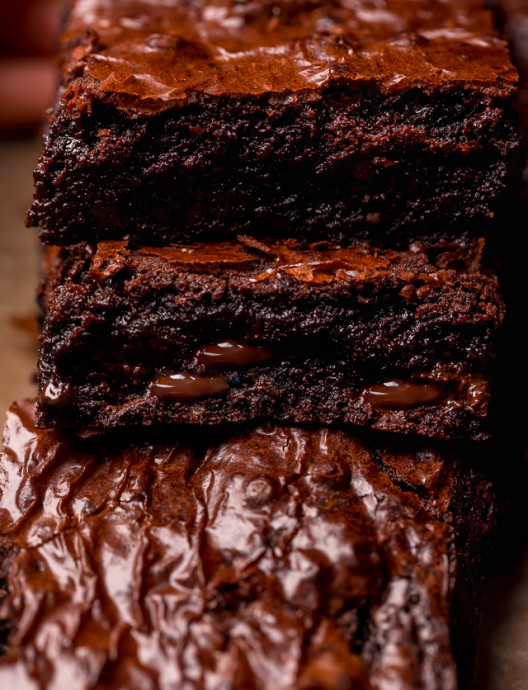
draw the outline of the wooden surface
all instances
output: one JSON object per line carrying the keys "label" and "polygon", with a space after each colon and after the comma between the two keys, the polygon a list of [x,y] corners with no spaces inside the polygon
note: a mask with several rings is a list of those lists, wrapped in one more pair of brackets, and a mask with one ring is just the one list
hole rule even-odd
{"label": "wooden surface", "polygon": [[[36,333],[31,333],[32,321],[36,313],[34,298],[38,277],[39,247],[35,230],[24,228],[24,214],[30,202],[32,186],[32,169],[38,153],[36,145],[32,141],[0,142],[0,415],[3,419],[5,411],[13,400],[35,396],[33,378],[36,362]],[[527,520],[518,525],[518,549],[492,566],[485,587],[485,603],[475,682],[475,690],[528,690],[528,510]]]}

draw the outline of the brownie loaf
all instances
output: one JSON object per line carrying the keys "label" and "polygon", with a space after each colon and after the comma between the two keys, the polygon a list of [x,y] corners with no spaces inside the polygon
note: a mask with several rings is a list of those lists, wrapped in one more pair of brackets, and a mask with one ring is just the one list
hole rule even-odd
{"label": "brownie loaf", "polygon": [[431,448],[418,448],[397,437],[358,438],[341,431],[266,426],[227,437],[225,432],[188,434],[174,431],[141,441],[115,436],[85,441],[70,433],[34,429],[34,405],[20,402],[9,413],[1,464],[0,532],[4,534],[2,571],[7,588],[0,603],[0,617],[9,631],[5,655],[0,661],[0,686],[49,690],[132,688],[219,688],[277,690],[324,688],[450,690],[457,687],[456,654],[473,635],[479,558],[491,517],[492,494],[487,481],[451,456]]}
{"label": "brownie loaf", "polygon": [[344,422],[386,430],[447,438],[484,438],[489,394],[488,376],[497,329],[503,317],[503,305],[495,277],[480,269],[480,243],[470,250],[448,249],[434,256],[418,251],[397,252],[362,248],[339,249],[328,245],[299,249],[294,242],[265,243],[242,237],[238,243],[210,244],[133,249],[124,242],[101,243],[95,250],[82,246],[69,250],[49,249],[46,262],[42,298],[45,314],[41,338],[39,369],[40,400],[38,422],[42,426],[77,426],[97,428],[158,423],[238,423],[263,417],[280,421],[331,423]]}
{"label": "brownie loaf", "polygon": [[473,233],[482,234],[499,201],[519,170],[521,153],[516,119],[509,104],[518,82],[505,43],[494,28],[492,14],[480,0],[391,0],[246,2],[198,0],[153,3],[147,0],[74,0],[61,42],[62,83],[35,178],[35,198],[28,222],[40,225],[42,241],[54,245],[128,237],[144,245],[235,237],[239,234],[333,240],[348,244],[367,239],[379,245],[405,247],[415,239],[462,241]]}

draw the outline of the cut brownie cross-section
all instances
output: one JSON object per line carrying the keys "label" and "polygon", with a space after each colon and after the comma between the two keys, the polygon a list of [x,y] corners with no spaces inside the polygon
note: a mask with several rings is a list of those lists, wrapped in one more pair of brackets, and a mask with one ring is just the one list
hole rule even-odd
{"label": "cut brownie cross-section", "polygon": [[367,239],[388,246],[403,246],[418,238],[459,240],[474,231],[482,235],[484,219],[493,216],[497,203],[519,168],[520,142],[510,101],[518,79],[505,43],[494,28],[492,14],[480,0],[393,0],[248,2],[197,0],[154,3],[147,0],[79,0],[73,1],[62,42],[62,85],[36,175],[35,200],[28,220],[40,225],[43,242],[61,244],[128,237],[145,244],[224,239],[244,233],[351,242]]}
{"label": "cut brownie cross-section", "polygon": [[317,246],[300,250],[295,242],[265,243],[242,237],[239,242],[135,249],[122,242],[102,243],[96,248],[49,249],[41,298],[45,312],[39,363],[40,399],[39,425],[103,428],[133,424],[242,422],[263,417],[281,421],[330,423],[343,422],[397,432],[421,434],[443,438],[464,437],[483,438],[488,404],[488,369],[494,353],[494,339],[504,311],[495,276],[480,269],[480,244],[465,250],[449,248],[433,256],[420,252]]}
{"label": "cut brownie cross-section", "polygon": [[[417,448],[397,438],[363,440],[340,431],[265,426],[231,436],[175,433],[138,442],[129,436],[84,440],[64,432],[35,430],[32,403],[22,403],[10,410],[1,462],[0,532],[4,533],[4,572],[8,591],[0,602],[0,617],[11,625],[6,654],[0,661],[0,686],[20,690],[71,690],[133,688],[230,688],[234,690],[385,689],[454,690],[457,686],[456,655],[473,634],[480,556],[491,518],[492,489],[480,475],[448,455],[431,448]],[[459,661],[466,673],[472,661],[466,649]]]}

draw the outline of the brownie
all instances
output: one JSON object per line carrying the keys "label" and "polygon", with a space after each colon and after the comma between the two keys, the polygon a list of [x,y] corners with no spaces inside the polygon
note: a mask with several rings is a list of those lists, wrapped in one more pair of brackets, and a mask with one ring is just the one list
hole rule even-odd
{"label": "brownie", "polygon": [[[447,690],[457,688],[457,654],[473,635],[480,558],[492,516],[493,491],[486,480],[447,452],[430,447],[417,447],[398,437],[356,437],[339,430],[265,426],[236,433],[155,434],[155,439],[114,436],[85,440],[67,432],[34,429],[34,405],[30,402],[15,404],[9,413],[1,467],[0,531],[4,534],[4,572],[7,588],[0,603],[0,617],[11,626],[5,655],[0,661],[0,685],[19,689],[214,688],[280,690],[325,688]],[[467,673],[472,660],[466,648],[458,664]]]}
{"label": "brownie", "polygon": [[510,105],[518,81],[504,41],[494,27],[492,14],[480,0],[395,0],[246,2],[195,0],[154,3],[148,0],[78,0],[72,3],[61,44],[62,83],[35,176],[35,198],[27,222],[39,225],[44,243],[66,245],[127,237],[139,244],[224,240],[245,232],[261,238],[273,235],[313,241],[324,239],[350,244],[366,240],[402,249],[416,239],[461,241],[475,233],[482,234],[520,168],[521,150],[516,117]]}
{"label": "brownie", "polygon": [[226,422],[237,423],[264,417],[277,421],[330,423],[343,422],[372,428],[444,438],[484,438],[489,395],[489,366],[493,358],[495,335],[505,312],[495,276],[480,267],[481,242],[469,249],[447,248],[433,256],[418,250],[400,252],[360,247],[342,249],[324,244],[301,249],[293,242],[261,242],[245,237],[236,242],[132,249],[125,241],[108,241],[94,248],[48,249],[42,295],[45,314],[40,343],[39,377],[40,395],[38,425],[101,428],[129,425],[169,423],[217,424]]}

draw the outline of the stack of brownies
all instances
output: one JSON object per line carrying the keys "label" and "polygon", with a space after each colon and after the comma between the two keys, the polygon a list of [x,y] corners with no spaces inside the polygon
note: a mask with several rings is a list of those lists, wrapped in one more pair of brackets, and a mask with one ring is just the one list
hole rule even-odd
{"label": "stack of brownies", "polygon": [[38,166],[31,223],[38,224],[46,250],[39,298],[42,309],[38,403],[15,403],[8,415],[0,473],[0,574],[6,591],[0,602],[0,687],[64,689],[414,689],[448,690],[466,682],[471,670],[480,562],[493,511],[493,490],[479,467],[487,453],[490,374],[504,309],[496,275],[484,268],[485,238],[518,177],[523,151],[512,105],[518,77],[489,11],[480,0],[76,0],[69,7],[60,49],[62,82]]}

